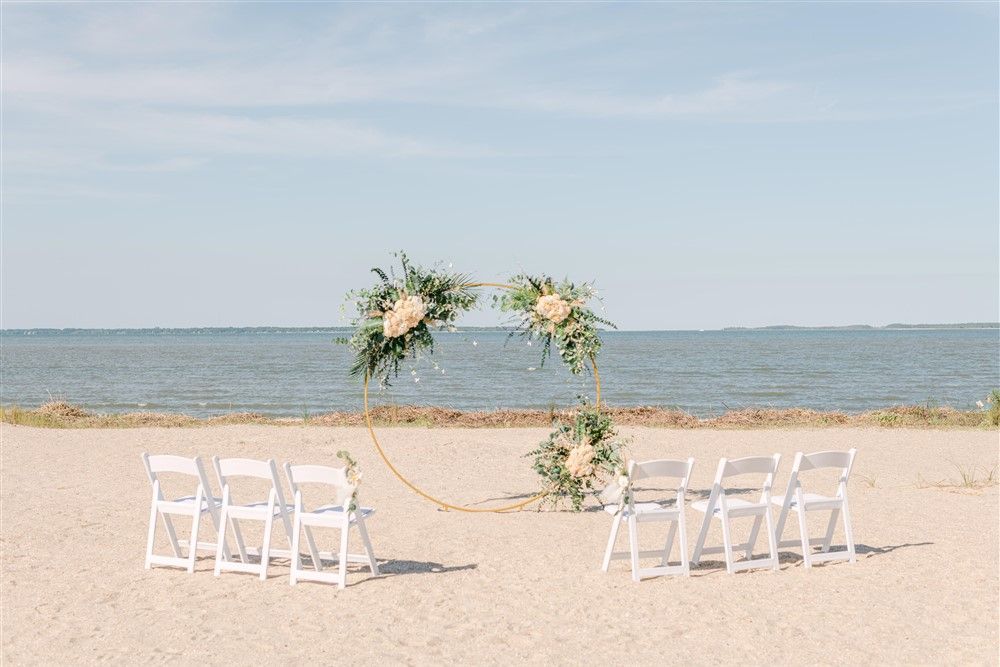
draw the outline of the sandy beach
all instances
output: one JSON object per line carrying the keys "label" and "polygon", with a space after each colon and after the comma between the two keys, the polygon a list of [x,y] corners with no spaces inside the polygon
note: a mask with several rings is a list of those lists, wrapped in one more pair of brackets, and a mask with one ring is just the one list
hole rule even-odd
{"label": "sandy beach", "polygon": [[[796,450],[860,449],[849,489],[859,556],[857,564],[836,563],[806,571],[795,549],[782,549],[781,569],[728,575],[719,561],[705,562],[687,578],[662,578],[633,583],[623,560],[604,575],[599,566],[611,519],[592,504],[585,513],[527,511],[502,515],[443,512],[406,489],[378,459],[364,430],[358,428],[240,425],[197,428],[40,429],[2,424],[3,660],[5,664],[127,662],[235,663],[251,656],[266,664],[296,661],[409,664],[554,664],[775,663],[840,664],[856,662],[996,664],[998,652],[998,498],[996,483],[973,489],[961,487],[953,464],[984,474],[998,464],[998,436],[995,430],[820,429],[723,431],[623,427],[636,459],[696,457],[691,498],[707,493],[719,456],[782,453],[777,489],[783,489]],[[209,554],[200,558],[194,576],[178,569],[142,569],[150,489],[141,465],[140,452],[232,456],[334,465],[337,449],[349,449],[360,462],[364,476],[362,502],[378,508],[369,528],[383,575],[374,579],[361,566],[351,566],[346,590],[312,582],[289,587],[287,560],[274,561],[268,581],[232,572],[215,579]],[[418,483],[454,502],[490,504],[532,493],[539,485],[524,454],[545,435],[546,429],[392,428],[379,431],[395,462]],[[650,547],[662,540],[662,527],[654,524],[641,534]],[[285,534],[278,524],[273,544],[284,547]],[[202,540],[211,539],[210,521],[203,522]],[[702,516],[688,509],[689,522],[696,527]],[[719,543],[721,530],[714,525],[709,543]],[[335,534],[330,533],[322,546],[333,549]]]}

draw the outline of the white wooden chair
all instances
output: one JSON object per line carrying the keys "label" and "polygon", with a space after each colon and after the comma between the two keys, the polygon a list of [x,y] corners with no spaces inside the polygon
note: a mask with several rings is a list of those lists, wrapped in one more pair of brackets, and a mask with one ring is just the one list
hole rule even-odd
{"label": "white wooden chair", "polygon": [[[769,457],[748,457],[730,460],[724,458],[720,460],[715,480],[708,500],[694,501],[690,507],[706,515],[695,548],[692,560],[695,565],[699,565],[702,554],[723,553],[728,573],[732,574],[739,570],[763,567],[769,567],[774,570],[779,569],[779,564],[775,534],[771,511],[771,491],[774,477],[780,461],[780,453]],[[765,478],[759,501],[752,502],[739,498],[727,498],[724,482],[728,477],[747,474],[765,474]],[[730,519],[753,516],[754,520],[750,538],[745,544],[733,545],[731,535]],[[762,522],[766,524],[770,556],[764,558],[752,559],[752,550]],[[705,548],[704,544],[713,518],[721,519],[724,546]],[[733,549],[745,549],[745,560],[735,563]]]}
{"label": "white wooden chair", "polygon": [[[826,451],[807,454],[800,452],[796,454],[790,479],[784,495],[771,498],[772,503],[782,508],[775,528],[779,547],[801,546],[805,568],[809,568],[816,562],[835,560],[847,560],[852,563],[856,562],[856,555],[847,497],[847,485],[857,450],[853,449],[846,452],[838,451]],[[836,495],[832,497],[803,492],[800,473],[823,468],[837,468],[841,470]],[[809,539],[806,518],[806,513],[815,511],[831,511],[825,537]],[[798,514],[800,540],[781,541],[787,517],[790,511]],[[842,513],[847,549],[831,552],[830,548],[839,513]],[[812,552],[813,544],[821,547],[819,554]]]}
{"label": "white wooden chair", "polygon": [[[352,498],[357,501],[356,488],[347,481],[346,469],[315,465],[293,465],[286,463],[285,469],[294,497],[290,584],[294,585],[300,580],[308,580],[335,583],[342,589],[346,586],[346,567],[348,562],[367,563],[373,576],[378,576],[379,570],[366,527],[365,520],[374,513],[374,509],[358,506],[354,511],[350,509]],[[340,549],[337,555],[339,573],[322,572],[320,566],[313,572],[302,569],[299,548],[300,533],[311,527],[335,528],[340,531]],[[323,505],[309,511],[304,510],[302,489],[298,485],[311,483],[332,486],[335,492],[333,504]],[[353,525],[358,528],[366,553],[362,555],[348,553],[349,531]],[[319,565],[319,560],[314,558],[314,563]]]}
{"label": "white wooden chair", "polygon": [[[226,570],[258,574],[261,580],[266,580],[269,561],[272,555],[284,555],[276,550],[272,552],[270,545],[274,516],[280,517],[289,541],[292,533],[291,507],[285,502],[277,467],[273,459],[265,461],[240,458],[225,458],[213,457],[213,463],[222,491],[215,568],[215,576]],[[241,504],[234,500],[230,478],[248,477],[269,481],[271,486],[267,499]],[[255,550],[247,549],[239,522],[243,520],[264,521],[264,532],[262,546],[256,552],[259,556],[259,564],[250,562],[249,557]],[[222,551],[227,525],[231,526],[241,561],[235,561]],[[290,555],[290,550],[282,553]],[[310,546],[316,549],[310,540]]]}
{"label": "white wooden chair", "polygon": [[[685,495],[694,461],[693,457],[685,460],[657,460],[642,462],[630,461],[628,465],[628,486],[618,504],[604,506],[604,510],[613,515],[611,530],[602,566],[603,571],[607,573],[611,559],[631,559],[632,581],[639,582],[643,576],[654,576],[670,574],[689,575],[690,565],[688,558],[685,513]],[[681,479],[676,490],[676,504],[668,507],[656,502],[635,502],[634,483],[639,480],[666,477]],[[663,550],[639,551],[637,524],[646,522],[670,522],[670,526]],[[621,523],[628,523],[629,551],[621,552],[613,551]],[[668,561],[676,533],[679,534],[680,565],[670,566]],[[639,558],[660,557],[660,567],[639,568]]]}
{"label": "white wooden chair", "polygon": [[[198,550],[214,552],[218,549],[216,543],[197,541],[201,516],[208,512],[217,531],[220,525],[219,516],[220,500],[212,496],[212,491],[199,457],[188,458],[171,455],[150,455],[144,452],[141,457],[152,487],[152,494],[145,562],[145,568],[150,569],[152,565],[186,568],[189,573],[194,572],[196,554]],[[195,477],[198,483],[194,494],[168,500],[164,498],[159,477],[160,473],[175,473]],[[161,515],[174,556],[153,554],[156,524]],[[193,520],[190,540],[179,540],[171,516],[188,516]],[[181,557],[182,546],[188,549],[187,557]],[[228,546],[223,542],[220,547],[228,555]]]}

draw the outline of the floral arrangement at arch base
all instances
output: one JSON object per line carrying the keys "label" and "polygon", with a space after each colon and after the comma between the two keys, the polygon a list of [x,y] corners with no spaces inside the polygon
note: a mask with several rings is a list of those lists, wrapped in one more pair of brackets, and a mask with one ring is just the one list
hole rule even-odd
{"label": "floral arrangement at arch base", "polygon": [[618,437],[610,417],[601,413],[594,407],[584,403],[574,416],[571,424],[561,423],[556,425],[556,429],[534,450],[525,456],[534,458],[533,468],[544,480],[544,490],[548,493],[542,501],[556,507],[567,499],[574,511],[580,511],[588,493],[595,494],[604,492],[606,486],[615,485],[627,486],[627,478],[621,481],[625,474],[625,452],[627,441]]}

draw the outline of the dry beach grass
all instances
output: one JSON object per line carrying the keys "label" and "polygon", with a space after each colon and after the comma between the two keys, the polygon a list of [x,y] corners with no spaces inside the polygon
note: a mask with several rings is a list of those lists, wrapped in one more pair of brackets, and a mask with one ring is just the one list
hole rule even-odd
{"label": "dry beach grass", "polygon": [[[997,426],[994,414],[981,411],[961,411],[946,406],[897,406],[859,413],[803,409],[751,408],[728,411],[718,417],[700,418],[680,410],[652,406],[623,407],[605,406],[604,410],[620,425],[689,429],[704,428],[744,429],[794,427],[843,427],[932,428],[969,428]],[[181,414],[144,412],[99,414],[62,401],[52,401],[32,410],[9,405],[0,407],[0,421],[12,424],[51,428],[193,427],[238,424],[352,426],[364,426],[363,412],[334,412],[300,418],[274,418],[258,413],[234,413],[208,418],[197,418]],[[455,410],[437,407],[384,405],[371,408],[373,423],[383,426],[412,426],[480,428],[542,427],[569,418],[569,411],[511,409],[480,412]]]}
{"label": "dry beach grass", "polygon": [[[689,577],[631,582],[622,561],[606,575],[598,570],[610,519],[592,506],[582,513],[527,511],[501,515],[444,512],[409,493],[378,459],[364,429],[300,424],[280,427],[256,424],[218,425],[202,428],[44,429],[2,423],[3,664],[125,662],[232,664],[252,655],[262,663],[350,660],[354,664],[540,664],[787,663],[840,664],[855,662],[996,664],[998,648],[998,498],[996,478],[998,439],[996,430],[872,428],[674,429],[625,426],[635,458],[697,457],[691,495],[706,494],[718,457],[780,452],[785,456],[777,485],[783,487],[795,450],[860,449],[849,490],[860,560],[804,570],[794,549],[783,549],[780,572],[754,571],[729,577],[716,561],[702,565]],[[288,585],[286,562],[276,561],[266,582],[240,573],[213,578],[211,558],[201,558],[194,576],[175,569],[142,569],[150,488],[138,459],[141,452],[254,457],[335,465],[338,448],[352,451],[364,469],[363,501],[378,508],[369,528],[384,573],[377,579],[352,566],[346,591],[322,584]],[[379,435],[401,469],[430,490],[458,503],[495,503],[534,492],[538,483],[522,455],[546,434],[546,428],[410,428],[381,428]],[[652,528],[642,538],[651,548],[663,535]],[[280,526],[275,529],[276,545],[285,539]],[[979,481],[968,485],[959,468]]]}

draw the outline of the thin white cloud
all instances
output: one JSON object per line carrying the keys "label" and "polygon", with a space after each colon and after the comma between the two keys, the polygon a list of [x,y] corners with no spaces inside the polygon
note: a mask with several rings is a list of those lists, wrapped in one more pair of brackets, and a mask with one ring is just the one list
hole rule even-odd
{"label": "thin white cloud", "polygon": [[[66,7],[19,6],[5,12],[3,78],[7,165],[36,171],[88,164],[100,169],[171,171],[195,168],[217,155],[336,156],[478,158],[537,152],[544,147],[507,145],[501,151],[476,137],[489,135],[488,114],[515,111],[528,118],[569,117],[633,120],[705,119],[722,122],[853,119],[944,108],[946,103],[981,103],[981,98],[870,103],[863,110],[808,80],[806,71],[787,79],[762,72],[724,72],[671,78],[645,66],[635,52],[615,50],[628,35],[676,34],[677,26],[649,26],[614,15],[609,23],[570,20],[586,12],[558,7],[481,7],[335,6],[314,24],[293,21],[255,22],[247,7],[224,5],[130,5]],[[475,121],[458,129],[434,123],[441,109],[453,116],[475,114]],[[576,56],[589,58],[607,53],[607,70],[590,71]],[[121,160],[117,153],[145,155]]]}

